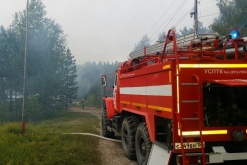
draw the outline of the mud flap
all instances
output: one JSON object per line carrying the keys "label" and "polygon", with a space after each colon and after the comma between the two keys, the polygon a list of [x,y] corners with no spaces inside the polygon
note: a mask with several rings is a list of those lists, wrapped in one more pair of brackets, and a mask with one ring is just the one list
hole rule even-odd
{"label": "mud flap", "polygon": [[164,148],[159,145],[158,145],[154,143],[152,145],[151,151],[149,157],[148,163],[146,164],[151,165],[165,165],[169,163],[170,155],[170,153]]}

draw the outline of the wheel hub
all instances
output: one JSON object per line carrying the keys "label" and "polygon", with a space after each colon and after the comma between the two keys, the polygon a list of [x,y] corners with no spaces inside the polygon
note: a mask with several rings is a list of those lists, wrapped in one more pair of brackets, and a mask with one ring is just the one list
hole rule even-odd
{"label": "wheel hub", "polygon": [[145,158],[146,152],[146,147],[145,142],[143,138],[141,138],[140,141],[140,152],[143,158]]}

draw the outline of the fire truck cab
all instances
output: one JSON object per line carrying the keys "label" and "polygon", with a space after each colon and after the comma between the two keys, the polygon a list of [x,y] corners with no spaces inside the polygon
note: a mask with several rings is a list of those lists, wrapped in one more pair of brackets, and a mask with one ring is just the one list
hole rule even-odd
{"label": "fire truck cab", "polygon": [[[103,104],[102,123],[102,132],[103,136],[113,138],[116,133],[121,134],[122,140],[122,145],[125,155],[130,159],[136,159],[140,165],[153,164],[183,165],[188,164],[246,164],[247,158],[247,51],[247,42],[240,35],[239,31],[235,29],[230,33],[229,37],[222,37],[217,34],[191,34],[177,38],[173,29],[169,29],[165,43],[159,43],[149,47],[130,53],[130,59],[122,63],[116,73],[115,78],[112,97],[105,95],[102,100]],[[102,81],[106,89],[107,84],[107,75],[102,75]]]}

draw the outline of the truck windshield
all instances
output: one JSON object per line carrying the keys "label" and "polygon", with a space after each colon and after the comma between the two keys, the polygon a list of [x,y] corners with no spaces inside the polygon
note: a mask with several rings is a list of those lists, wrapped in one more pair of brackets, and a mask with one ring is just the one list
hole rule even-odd
{"label": "truck windshield", "polygon": [[228,86],[217,84],[210,83],[210,84],[205,83],[203,87],[203,100],[204,116],[205,126],[238,126],[247,125],[247,87],[245,86]]}

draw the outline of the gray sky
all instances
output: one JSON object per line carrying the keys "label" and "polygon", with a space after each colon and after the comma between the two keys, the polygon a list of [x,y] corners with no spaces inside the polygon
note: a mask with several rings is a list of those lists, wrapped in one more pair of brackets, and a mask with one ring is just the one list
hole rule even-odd
{"label": "gray sky", "polygon": [[[41,0],[46,7],[47,15],[49,18],[54,19],[57,23],[61,25],[64,32],[67,36],[68,45],[78,64],[82,64],[88,61],[110,61],[110,62],[127,60],[129,54],[144,35],[147,34],[153,44],[155,42],[160,32],[169,30],[169,28],[174,27],[178,30],[186,26],[189,28],[193,27],[193,20],[189,14],[192,9],[194,4],[194,0]],[[24,9],[26,4],[26,0],[0,0],[0,24],[7,28],[13,19],[13,14]],[[216,0],[200,0],[200,4],[198,6],[199,21],[203,22],[204,27],[210,25],[214,17],[218,16],[219,11],[216,5]]]}

